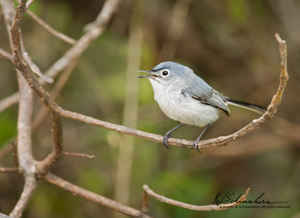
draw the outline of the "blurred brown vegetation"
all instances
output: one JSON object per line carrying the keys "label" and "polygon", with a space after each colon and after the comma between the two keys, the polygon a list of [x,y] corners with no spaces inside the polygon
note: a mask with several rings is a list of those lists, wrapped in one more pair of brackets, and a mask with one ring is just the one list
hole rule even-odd
{"label": "blurred brown vegetation", "polygon": [[[125,94],[129,39],[132,23],[142,28],[141,69],[148,70],[161,61],[172,60],[188,66],[214,88],[227,96],[261,105],[267,106],[276,90],[279,82],[280,64],[278,45],[273,35],[276,31],[287,41],[288,51],[288,70],[290,78],[280,106],[276,116],[254,132],[223,147],[204,149],[202,154],[198,154],[195,150],[172,147],[168,150],[160,144],[136,138],[132,157],[124,161],[133,161],[130,176],[130,201],[128,205],[138,209],[142,207],[142,184],[148,184],[151,189],[164,196],[195,205],[206,205],[212,203],[217,193],[233,192],[238,195],[250,187],[249,199],[255,199],[264,192],[264,199],[272,201],[287,201],[291,209],[233,209],[220,212],[197,212],[164,204],[150,198],[150,214],[154,217],[248,217],[290,217],[300,212],[300,148],[299,99],[300,83],[299,69],[300,65],[300,0],[260,0],[246,1],[232,0],[220,1],[214,0],[186,1],[188,12],[183,21],[184,28],[178,32],[178,41],[168,34],[174,8],[180,0],[144,0],[144,4],[137,4],[138,0],[123,0],[119,8],[104,34],[92,43],[82,56],[65,86],[58,96],[57,103],[66,109],[122,125]],[[126,146],[122,134],[64,118],[64,138],[66,151],[93,154],[96,158],[63,157],[52,171],[67,180],[104,196],[115,199],[116,173],[120,144]],[[23,217],[114,217],[113,211],[70,194],[48,183],[40,182],[25,212]],[[105,1],[62,0],[51,1],[36,1],[30,6],[31,10],[56,29],[61,32],[76,39],[81,36],[83,27],[94,20]],[[42,71],[47,70],[70,46],[49,33],[32,20],[29,16],[25,16],[23,23],[23,35],[26,49]],[[152,88],[148,80],[139,81],[137,129],[163,135],[178,124],[164,115],[153,98]],[[232,133],[257,117],[257,115],[239,108],[231,107],[231,118],[223,116],[206,131],[205,139]],[[17,175],[0,174],[0,212],[10,214],[22,190],[23,178]],[[0,153],[16,136],[17,104],[0,114]],[[34,156],[39,160],[45,157],[51,150],[52,142],[50,129],[51,121],[48,117],[33,133]],[[0,100],[6,97],[18,90],[15,71],[12,65],[0,58]],[[186,126],[174,133],[173,137],[194,140],[201,130],[197,127]],[[5,24],[1,24],[0,33],[0,47],[10,52]],[[13,159],[10,154],[1,159],[1,166],[13,166]],[[174,54],[162,53],[162,49],[169,39]],[[43,105],[36,97],[34,108],[34,116]],[[46,90],[51,90],[54,85],[45,85]],[[142,18],[133,15],[140,10]]]}

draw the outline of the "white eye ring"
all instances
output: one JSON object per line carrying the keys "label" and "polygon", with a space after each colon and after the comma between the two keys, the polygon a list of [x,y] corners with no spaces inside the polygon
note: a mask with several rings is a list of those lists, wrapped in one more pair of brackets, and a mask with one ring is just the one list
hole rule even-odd
{"label": "white eye ring", "polygon": [[163,70],[161,73],[162,76],[164,77],[168,77],[170,74],[169,70]]}

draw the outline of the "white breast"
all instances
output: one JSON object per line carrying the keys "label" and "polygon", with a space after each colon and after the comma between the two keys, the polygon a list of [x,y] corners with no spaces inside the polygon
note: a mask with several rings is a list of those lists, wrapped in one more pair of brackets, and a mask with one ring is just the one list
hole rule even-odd
{"label": "white breast", "polygon": [[195,125],[201,127],[206,126],[208,123],[216,121],[219,117],[219,110],[212,106],[203,104],[187,95],[183,95],[180,90],[173,90],[170,87],[166,88],[162,86],[157,82],[150,79],[150,81],[153,87],[154,93],[154,97],[163,112],[170,118],[185,124],[191,125]]}

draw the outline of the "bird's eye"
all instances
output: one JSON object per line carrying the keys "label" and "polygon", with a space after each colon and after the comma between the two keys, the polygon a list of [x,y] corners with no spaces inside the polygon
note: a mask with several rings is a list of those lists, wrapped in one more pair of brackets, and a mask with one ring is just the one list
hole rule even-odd
{"label": "bird's eye", "polygon": [[169,71],[165,70],[163,71],[162,72],[162,76],[165,77],[169,76]]}

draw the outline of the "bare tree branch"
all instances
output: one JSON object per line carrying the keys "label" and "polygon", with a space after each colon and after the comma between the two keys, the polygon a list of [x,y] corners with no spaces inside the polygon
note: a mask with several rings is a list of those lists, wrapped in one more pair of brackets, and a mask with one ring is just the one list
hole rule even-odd
{"label": "bare tree branch", "polygon": [[61,117],[55,114],[56,113],[51,113],[52,117],[53,135],[53,151],[41,162],[37,165],[38,170],[39,170],[42,172],[44,172],[50,169],[59,159],[62,155],[63,149],[63,136],[62,121]]}
{"label": "bare tree branch", "polygon": [[65,53],[63,57],[62,57],[54,64],[52,66],[45,74],[50,77],[54,77],[63,69],[80,56],[84,50],[88,47],[88,45],[100,35],[102,34],[106,27],[108,22],[112,16],[116,9],[120,1],[121,0],[107,0],[104,5],[96,20],[93,24],[94,24],[77,42],[76,44]]}
{"label": "bare tree branch", "polygon": [[249,194],[250,188],[247,189],[245,194],[244,194],[235,202],[227,204],[211,205],[202,206],[192,205],[188,204],[165,197],[154,192],[147,185],[143,185],[143,193],[144,197],[143,198],[144,202],[143,203],[143,207],[142,211],[147,212],[148,210],[147,199],[147,195],[151,196],[158,200],[162,202],[180,207],[185,208],[192,210],[201,211],[224,210],[232,208],[233,208],[241,204],[245,201],[247,200],[247,195]]}
{"label": "bare tree branch", "polygon": [[[18,138],[17,142],[18,148],[18,161],[20,166],[24,171],[25,182],[23,191],[18,201],[10,215],[12,218],[16,218],[21,217],[23,212],[25,209],[36,186],[36,179],[34,175],[35,169],[35,162],[33,158],[32,152],[31,131],[31,125],[32,107],[33,99],[32,90],[27,84],[26,80],[22,76],[18,70],[17,72],[18,82],[20,94],[19,106],[18,127]],[[10,38],[15,61],[17,62],[24,61],[20,58],[21,50],[20,40],[21,36],[19,31],[23,13],[23,8],[19,6],[15,18],[15,20],[12,26]],[[6,16],[6,23],[8,30],[10,26],[10,20]],[[3,6],[8,5],[11,7],[7,1]],[[25,1],[22,1],[21,4],[25,5]],[[14,12],[11,8],[6,10],[11,10]],[[2,3],[6,1],[3,0]],[[20,63],[15,63],[18,65]]]}
{"label": "bare tree branch", "polygon": [[4,50],[0,48],[0,57],[2,57],[10,62],[14,64],[14,57],[10,54]]}
{"label": "bare tree branch", "polygon": [[16,146],[14,141],[11,141],[10,143],[12,147],[13,151],[13,155],[12,153],[13,156],[14,162],[16,168],[19,168],[18,158]]}
{"label": "bare tree branch", "polygon": [[26,207],[33,192],[36,186],[36,177],[35,179],[34,175],[28,175],[26,176],[25,177],[25,183],[23,191],[14,209],[10,215],[10,217],[14,218],[18,218],[21,217],[23,212]]}
{"label": "bare tree branch", "polygon": [[12,218],[4,214],[0,213],[0,218]]}
{"label": "bare tree branch", "polygon": [[[162,144],[163,136],[155,134],[145,132],[110,123],[87,116],[77,113],[61,109],[56,103],[52,101],[49,95],[41,86],[36,79],[29,74],[26,74],[25,76],[31,87],[34,88],[37,93],[42,100],[49,109],[56,112],[61,116],[90,124],[119,132],[125,134],[157,142]],[[265,121],[272,118],[276,112],[278,106],[279,106],[282,96],[288,77],[286,70],[286,64],[282,68],[280,79],[280,85],[278,91],[274,97],[266,112],[259,118],[254,120],[249,124],[240,130],[230,135],[226,136],[221,136],[217,138],[205,140],[199,142],[201,147],[204,148],[221,146],[225,145],[231,141],[243,136],[256,129]],[[190,141],[181,139],[170,138],[168,141],[171,145],[182,147],[191,147],[194,141]],[[286,48],[283,42],[280,47]],[[282,53],[285,55],[280,58],[286,57],[286,53]],[[284,61],[281,63],[285,63]]]}
{"label": "bare tree branch", "polygon": [[[47,93],[36,79],[31,73],[22,73],[28,83],[35,91],[44,103],[49,110],[61,116],[80,121],[93,125],[102,127],[107,129],[116,131],[125,134],[162,143],[163,136],[149,133],[110,123],[83,115],[81,114],[65,110],[61,108],[51,99],[49,94]],[[288,79],[288,75],[286,69],[286,47],[285,42],[280,39],[278,35],[276,35],[276,39],[277,39],[280,46],[281,62],[281,71],[280,82],[278,90],[276,94],[273,98],[269,106],[267,111],[259,118],[254,120],[249,124],[243,128],[234,133],[227,136],[221,136],[217,138],[205,140],[199,142],[200,147],[204,148],[213,147],[223,146],[234,140],[243,136],[260,127],[261,124],[267,120],[272,118],[276,112],[279,105]],[[182,147],[191,147],[194,141],[190,141],[181,139],[170,138],[168,141],[170,145]],[[30,71],[30,68],[27,70]]]}
{"label": "bare tree branch", "polygon": [[26,4],[26,9],[28,9],[33,2],[35,0],[28,0]]}
{"label": "bare tree branch", "polygon": [[62,155],[69,156],[78,157],[91,158],[89,159],[96,157],[94,155],[90,155],[81,153],[77,153],[63,152]]}
{"label": "bare tree branch", "polygon": [[15,93],[4,99],[0,101],[0,113],[1,113],[10,107],[14,105],[19,101],[19,98],[20,96],[18,91],[17,93]]}
{"label": "bare tree branch", "polygon": [[[20,94],[18,130],[18,154],[20,169],[16,168],[0,168],[0,172],[22,173],[25,178],[25,182],[24,189],[18,202],[11,214],[12,218],[21,216],[28,203],[36,184],[36,176],[37,176],[74,194],[127,215],[137,217],[150,217],[142,212],[126,206],[86,190],[70,183],[48,172],[48,171],[63,154],[62,117],[65,117],[119,132],[125,134],[162,143],[163,136],[149,133],[110,123],[80,114],[65,110],[56,104],[34,75],[32,67],[24,57],[24,49],[22,49],[20,25],[27,6],[25,0],[22,0],[17,9],[15,20],[11,29],[12,46],[14,56],[13,60],[7,53],[0,51],[1,55],[6,55],[8,60],[12,62],[20,72],[18,78]],[[42,162],[36,164],[31,152],[31,124],[32,102],[32,93],[30,87],[36,93],[52,115],[53,131],[53,152],[46,157]],[[228,136],[223,136],[213,139],[201,141],[200,146],[208,148],[212,147],[225,145],[229,142],[245,135],[257,128],[267,120],[273,117],[281,101],[282,97],[288,78],[286,66],[287,64],[286,43],[276,34],[276,38],[279,44],[281,60],[281,72],[279,88],[276,94],[273,98],[266,112],[259,119],[253,120],[250,124],[238,131]],[[49,74],[56,74],[74,60],[79,57],[88,44],[102,33],[110,17],[118,4],[119,0],[107,0],[101,12],[96,20],[90,27],[85,35],[57,62],[48,71]],[[245,200],[249,190],[236,202],[232,204],[200,206],[190,205],[169,199],[157,194],[150,190],[148,186],[144,186],[144,196],[143,211],[147,211],[147,198],[146,194],[156,198],[164,202],[191,209],[200,210],[219,210],[236,206]],[[192,141],[171,138],[168,144],[184,147],[191,147]],[[10,0],[1,0],[2,7],[5,4],[11,4]],[[7,14],[6,19],[7,26],[11,25]]]}
{"label": "bare tree branch", "polygon": [[12,168],[0,167],[0,173],[10,173],[19,174],[23,174],[23,170],[20,168]]}
{"label": "bare tree branch", "polygon": [[[43,75],[38,66],[33,62],[31,58],[27,52],[23,52],[23,56],[24,58],[30,66],[33,72],[41,78],[47,82],[51,84],[54,80],[52,78],[48,77],[45,75]],[[25,49],[22,42],[22,50],[25,51]]]}
{"label": "bare tree branch", "polygon": [[138,210],[132,208],[121,204],[117,202],[107,198],[84,189],[69,182],[64,180],[61,178],[50,173],[45,174],[47,175],[42,175],[42,177],[41,178],[55,185],[64,189],[64,190],[88,200],[104,206],[109,208],[113,210],[133,217],[147,218],[151,217],[147,215]]}
{"label": "bare tree branch", "polygon": [[[61,70],[62,70],[81,55],[83,51],[87,48],[90,43],[102,34],[106,27],[108,22],[112,16],[118,5],[121,0],[107,0],[104,5],[96,20],[93,24],[93,28],[89,28],[89,30],[79,39],[75,45],[71,48],[55,63],[48,70],[45,75],[52,78],[56,77]],[[12,99],[14,104],[18,102],[16,96],[18,96],[18,93],[15,93],[15,98],[11,98],[11,96],[7,97],[7,98],[0,101],[0,113],[7,109],[7,103],[4,108],[1,104],[1,102],[6,103],[9,98],[12,106]],[[1,0],[1,4],[2,4],[8,1]],[[13,14],[8,11],[7,14]],[[7,2],[11,5],[10,1]]]}
{"label": "bare tree branch", "polygon": [[61,33],[54,29],[45,22],[32,12],[29,10],[27,10],[27,14],[39,24],[49,32],[58,38],[72,45],[74,45],[76,42],[76,40],[72,38]]}
{"label": "bare tree branch", "polygon": [[[267,111],[259,118],[254,120],[249,124],[243,128],[236,132],[230,135],[226,136],[222,136],[213,139],[203,140],[199,142],[200,147],[205,148],[223,146],[232,141],[243,136],[260,127],[260,125],[267,120],[272,118],[276,112],[278,107],[281,102],[282,97],[288,78],[287,70],[287,66],[286,59],[287,61],[286,45],[285,41],[281,40],[278,34],[275,35],[276,39],[279,43],[281,60],[281,67],[280,82],[279,87],[277,92],[273,98],[269,106]],[[125,134],[157,142],[162,144],[163,136],[149,133],[133,129],[99,120],[80,114],[69,111],[64,110],[60,108],[59,112],[62,116],[80,121],[85,122],[89,124],[99,126],[107,129],[116,131]],[[171,145],[182,147],[191,147],[194,141],[190,141],[181,139],[170,138],[168,141]]]}

